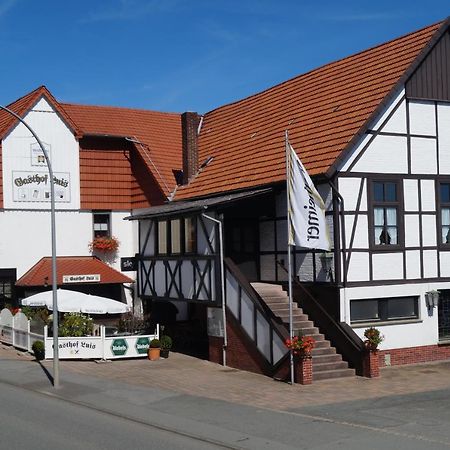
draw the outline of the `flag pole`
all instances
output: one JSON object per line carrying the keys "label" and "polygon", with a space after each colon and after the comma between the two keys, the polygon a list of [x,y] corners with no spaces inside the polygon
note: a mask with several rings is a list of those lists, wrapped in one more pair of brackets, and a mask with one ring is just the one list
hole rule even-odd
{"label": "flag pole", "polygon": [[[289,335],[291,342],[293,338],[293,312],[292,289],[292,285],[291,242],[292,231],[291,228],[291,224],[290,185],[290,152],[288,135],[288,131],[286,129],[285,134],[286,165],[286,179],[287,209],[287,229],[288,237],[287,241],[288,247],[288,286],[289,308]],[[294,383],[294,365],[293,350],[290,348],[290,379],[292,386]]]}

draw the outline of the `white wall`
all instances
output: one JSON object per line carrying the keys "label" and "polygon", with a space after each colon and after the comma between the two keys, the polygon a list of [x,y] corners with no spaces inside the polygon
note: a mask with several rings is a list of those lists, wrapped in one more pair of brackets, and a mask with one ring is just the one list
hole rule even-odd
{"label": "white wall", "polygon": [[[2,238],[0,242],[0,268],[17,268],[17,277],[21,276],[43,257],[51,255],[50,199],[45,197],[45,192],[50,190],[47,165],[40,161],[41,151],[35,139],[24,125],[18,123],[2,141],[2,158],[4,210],[0,212],[0,231]],[[36,133],[47,148],[55,176],[60,179],[64,178],[68,183],[66,188],[55,185],[57,256],[90,256],[88,245],[93,236],[93,220],[91,211],[80,211],[80,189],[79,146],[72,132],[58,114],[42,97],[33,108],[25,115],[24,119]],[[123,220],[130,212],[111,212],[111,225],[112,233],[120,242],[119,251],[113,255],[97,252],[95,254],[120,271],[120,257],[134,256],[137,251],[137,224]],[[19,190],[19,179],[27,179],[37,174],[43,180],[39,185],[36,179],[22,185]],[[128,276],[133,277],[134,272],[127,272]],[[57,197],[60,190],[63,198]]]}
{"label": "white wall", "polygon": [[[17,277],[21,276],[43,257],[51,255],[51,238],[50,211],[25,211],[4,211],[0,213],[0,235],[4,237],[0,241],[0,268],[17,268]],[[56,218],[57,256],[91,256],[88,245],[92,238],[92,213],[75,211],[57,211]],[[136,225],[123,219],[128,213],[112,213],[112,225],[113,233],[120,241],[119,250],[113,259],[109,258],[107,262],[120,271],[120,257],[132,257],[137,251],[137,247],[133,239],[133,229]],[[104,259],[104,253],[98,252],[99,258]],[[128,276],[132,277],[132,272],[128,272]]]}
{"label": "white wall", "polygon": [[[416,284],[404,284],[384,286],[356,287],[341,289],[341,309],[342,313],[341,320],[350,323],[350,301],[354,299],[387,298],[391,297],[412,296],[419,296],[419,320],[408,323],[393,322],[390,324],[385,323],[380,325],[374,324],[386,338],[380,346],[380,350],[429,345],[434,345],[438,343],[438,315],[437,308],[434,308],[431,315],[429,313],[425,303],[425,292],[436,289],[450,289],[450,283],[420,283]],[[352,326],[355,332],[364,340],[363,333],[370,325],[361,325],[353,324]]]}
{"label": "white wall", "polygon": [[[51,186],[47,177],[46,182],[37,183],[36,181],[19,186],[21,180],[26,179],[30,176],[38,175],[44,179],[48,174],[47,164],[37,161],[41,153],[36,140],[22,123],[18,123],[4,139],[2,143],[3,183],[4,209],[44,209],[49,208],[50,198],[45,197],[45,191],[49,192]],[[47,148],[55,177],[68,183],[67,187],[55,185],[55,196],[57,209],[70,209],[75,210],[80,208],[79,146],[72,132],[45,100],[41,99],[24,118]],[[60,191],[64,198],[59,198]]]}

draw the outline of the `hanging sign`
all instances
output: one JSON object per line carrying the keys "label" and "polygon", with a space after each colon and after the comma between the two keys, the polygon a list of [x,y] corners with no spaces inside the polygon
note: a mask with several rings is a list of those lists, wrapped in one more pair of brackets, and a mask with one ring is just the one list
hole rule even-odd
{"label": "hanging sign", "polygon": [[121,260],[121,270],[122,272],[129,271],[136,271],[136,258],[134,257],[122,257]]}
{"label": "hanging sign", "polygon": [[63,275],[63,283],[79,283],[96,282],[100,282],[101,280],[101,275],[99,274],[86,274],[84,275]]}

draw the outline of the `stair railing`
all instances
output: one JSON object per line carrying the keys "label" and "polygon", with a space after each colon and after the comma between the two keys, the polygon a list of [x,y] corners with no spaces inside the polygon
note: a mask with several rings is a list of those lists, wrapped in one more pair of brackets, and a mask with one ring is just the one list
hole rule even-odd
{"label": "stair railing", "polygon": [[[304,295],[300,298],[296,289],[293,290],[293,300],[298,302],[314,323],[342,356],[344,360],[348,362],[350,367],[354,368],[357,375],[362,375],[363,371],[363,359],[365,348],[363,341],[360,338],[348,324],[344,322],[338,322],[330,315],[301,282],[300,283],[295,276],[291,278],[296,287],[300,288]],[[289,273],[281,262],[277,261],[278,265],[287,273]]]}
{"label": "stair railing", "polygon": [[288,355],[288,351],[285,345],[285,341],[289,336],[285,327],[280,324],[272,311],[265,303],[251,285],[239,269],[230,258],[225,258],[225,283],[227,307],[228,311],[239,325],[251,342],[253,342],[259,353],[264,359],[267,366],[274,371],[281,365]]}

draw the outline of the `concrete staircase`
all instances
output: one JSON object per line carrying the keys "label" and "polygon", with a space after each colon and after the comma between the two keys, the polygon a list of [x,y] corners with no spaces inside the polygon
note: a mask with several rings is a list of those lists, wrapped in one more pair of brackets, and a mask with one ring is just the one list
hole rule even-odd
{"label": "concrete staircase", "polygon": [[[347,362],[343,361],[341,355],[336,353],[336,349],[331,346],[329,342],[319,330],[298,305],[294,301],[293,306],[293,323],[294,335],[312,336],[316,340],[316,345],[312,352],[313,372],[313,381],[332,379],[337,378],[355,376],[355,370],[349,368]],[[289,299],[287,294],[280,285],[256,282],[250,284],[272,311],[284,324],[289,330]]]}

